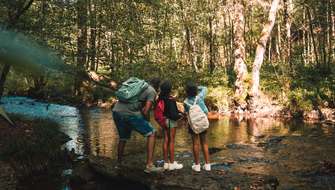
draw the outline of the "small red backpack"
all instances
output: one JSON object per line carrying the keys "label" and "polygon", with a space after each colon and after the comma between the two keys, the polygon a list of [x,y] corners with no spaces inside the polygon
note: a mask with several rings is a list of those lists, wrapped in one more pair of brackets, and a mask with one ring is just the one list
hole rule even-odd
{"label": "small red backpack", "polygon": [[154,117],[155,119],[161,127],[165,127],[166,125],[166,117],[164,115],[164,106],[165,108],[164,100],[160,99],[162,100],[159,100],[154,110]]}

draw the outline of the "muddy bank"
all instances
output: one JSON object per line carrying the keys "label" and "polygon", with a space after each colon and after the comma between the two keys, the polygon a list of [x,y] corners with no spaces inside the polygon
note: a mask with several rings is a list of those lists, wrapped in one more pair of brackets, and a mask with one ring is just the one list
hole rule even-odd
{"label": "muddy bank", "polygon": [[65,161],[67,153],[61,148],[63,144],[69,140],[68,136],[58,131],[59,130],[58,125],[52,122],[43,120],[36,120],[22,119],[22,116],[14,115],[9,115],[16,123],[17,127],[10,127],[4,120],[0,119],[0,174],[0,189],[18,189],[21,182],[28,178],[28,181],[32,180],[32,176],[36,176],[40,174],[45,174],[58,168]]}

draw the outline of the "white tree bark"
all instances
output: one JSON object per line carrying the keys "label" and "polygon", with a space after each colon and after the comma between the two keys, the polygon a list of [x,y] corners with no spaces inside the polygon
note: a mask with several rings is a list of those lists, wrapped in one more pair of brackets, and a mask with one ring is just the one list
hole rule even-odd
{"label": "white tree bark", "polygon": [[245,23],[244,14],[243,12],[244,8],[240,3],[236,3],[234,6],[234,18],[233,16],[234,22],[234,57],[235,61],[234,66],[234,70],[236,75],[235,88],[235,95],[236,97],[240,97],[242,95],[246,92],[246,88],[244,84],[244,82],[247,76],[247,68],[245,62],[244,63],[245,57],[245,48],[244,31],[244,27]]}
{"label": "white tree bark", "polygon": [[266,45],[269,38],[275,22],[276,14],[280,1],[281,0],[273,0],[271,6],[267,23],[265,24],[261,34],[256,51],[256,56],[253,64],[252,75],[252,81],[251,94],[254,98],[255,97],[259,95],[259,90],[260,70],[261,66],[263,62],[265,50],[266,50]]}

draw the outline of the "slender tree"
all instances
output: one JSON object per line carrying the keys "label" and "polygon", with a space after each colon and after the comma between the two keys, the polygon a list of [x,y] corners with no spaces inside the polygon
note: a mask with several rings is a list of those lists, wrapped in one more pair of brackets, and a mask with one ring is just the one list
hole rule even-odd
{"label": "slender tree", "polygon": [[[77,1],[77,22],[78,26],[77,45],[77,65],[78,69],[87,68],[88,68],[86,64],[87,64],[87,12],[88,4],[87,0],[79,0],[81,1]],[[75,95],[80,95],[80,83],[81,83],[79,78],[76,78],[75,81],[74,91]]]}
{"label": "slender tree", "polygon": [[236,75],[235,86],[235,96],[237,97],[241,97],[246,91],[245,82],[248,72],[247,73],[247,68],[245,62],[245,50],[244,29],[245,22],[244,13],[244,8],[242,4],[238,1],[236,1],[234,7],[234,59],[235,57],[234,70]]}
{"label": "slender tree", "polygon": [[280,0],[273,0],[271,6],[268,19],[263,28],[260,39],[259,38],[258,44],[256,50],[255,60],[254,61],[252,71],[252,81],[251,92],[251,96],[255,98],[259,95],[259,90],[260,74],[260,70],[263,62],[265,50],[266,50],[266,46],[267,42],[270,37],[271,32],[275,23],[276,14],[279,6]]}

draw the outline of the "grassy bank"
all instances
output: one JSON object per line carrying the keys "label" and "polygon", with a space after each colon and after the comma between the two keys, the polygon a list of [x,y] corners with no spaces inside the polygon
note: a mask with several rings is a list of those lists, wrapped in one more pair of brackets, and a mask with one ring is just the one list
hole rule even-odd
{"label": "grassy bank", "polygon": [[6,163],[9,163],[14,170],[17,177],[20,178],[24,178],[36,173],[45,172],[51,169],[55,165],[64,160],[64,151],[60,149],[63,144],[70,139],[67,136],[59,131],[56,123],[44,120],[35,119],[33,120],[22,117],[18,115],[11,115],[11,117],[16,123],[18,127],[11,127],[1,119],[0,124],[0,160]]}

